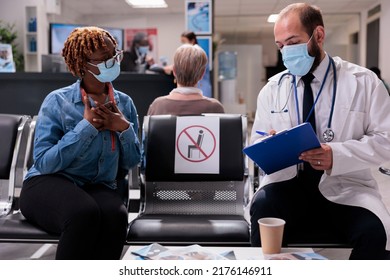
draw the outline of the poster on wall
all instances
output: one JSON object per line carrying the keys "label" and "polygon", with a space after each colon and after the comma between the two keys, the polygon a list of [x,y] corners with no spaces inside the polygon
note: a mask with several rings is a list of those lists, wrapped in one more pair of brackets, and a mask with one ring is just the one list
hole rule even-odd
{"label": "poster on wall", "polygon": [[14,61],[13,62],[12,46],[9,44],[0,44],[0,72],[14,72],[16,71]]}
{"label": "poster on wall", "polygon": [[192,31],[197,34],[212,34],[212,5],[210,1],[204,0],[203,1],[199,0],[189,1],[187,0],[185,4],[185,14],[186,30]]}
{"label": "poster on wall", "polygon": [[212,37],[210,36],[197,36],[198,45],[205,51],[208,58],[209,66],[209,70],[212,70],[213,60],[212,53],[213,55],[212,48]]}
{"label": "poster on wall", "polygon": [[153,57],[155,61],[158,61],[158,49],[157,34],[158,36],[157,28],[140,28],[138,29],[125,29],[125,50],[127,51],[131,51],[133,45],[134,39],[135,38],[146,37],[148,41],[149,45],[149,54]]}

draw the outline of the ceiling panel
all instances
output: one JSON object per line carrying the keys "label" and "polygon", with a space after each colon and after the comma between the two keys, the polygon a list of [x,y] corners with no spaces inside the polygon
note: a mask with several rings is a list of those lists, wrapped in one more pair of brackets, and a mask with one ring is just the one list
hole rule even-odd
{"label": "ceiling panel", "polygon": [[[214,30],[219,33],[247,33],[253,35],[253,33],[272,34],[273,30],[273,25],[266,22],[268,15],[272,13],[276,13],[289,4],[297,2],[293,0],[214,0]],[[185,0],[166,0],[169,8],[163,9],[135,9],[126,4],[124,0],[63,0],[61,3],[63,9],[70,10],[76,14],[81,18],[92,15],[97,16],[102,16],[106,15],[115,16],[124,16],[135,15],[140,16],[164,14],[184,14],[184,8]],[[327,27],[332,27],[338,24],[341,25],[349,20],[351,15],[358,15],[360,11],[371,8],[379,1],[367,0],[306,0],[305,2],[316,5],[322,10]],[[240,34],[240,38],[244,35]]]}

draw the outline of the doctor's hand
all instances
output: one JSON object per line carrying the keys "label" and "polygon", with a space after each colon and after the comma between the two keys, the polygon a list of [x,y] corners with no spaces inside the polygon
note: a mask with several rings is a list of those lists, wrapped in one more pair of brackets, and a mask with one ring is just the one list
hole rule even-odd
{"label": "doctor's hand", "polygon": [[320,148],[313,149],[302,153],[299,158],[300,159],[307,162],[316,170],[328,170],[332,168],[333,162],[332,154],[332,150],[330,146],[326,144],[321,144]]}

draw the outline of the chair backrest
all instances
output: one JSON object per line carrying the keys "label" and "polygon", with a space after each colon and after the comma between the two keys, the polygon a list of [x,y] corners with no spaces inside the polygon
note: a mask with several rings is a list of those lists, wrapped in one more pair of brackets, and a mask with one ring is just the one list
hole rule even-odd
{"label": "chair backrest", "polygon": [[17,176],[17,182],[15,185],[13,193],[13,209],[19,209],[19,200],[24,178],[27,173],[28,169],[33,165],[33,151],[34,139],[36,122],[38,116],[34,115],[32,119],[25,125],[23,140],[25,143],[21,146],[25,148],[20,151],[20,160],[18,160],[22,163],[17,165],[17,174],[23,174],[23,176]]}
{"label": "chair backrest", "polygon": [[0,216],[6,215],[10,212],[12,207],[15,187],[21,187],[23,180],[23,174],[22,170],[26,151],[27,140],[27,136],[31,120],[31,116],[7,114],[0,114],[0,195]]}
{"label": "chair backrest", "polygon": [[[144,214],[180,214],[243,215],[243,200],[246,166],[242,150],[246,142],[247,130],[247,117],[236,114],[203,114],[196,116],[184,116],[162,115],[148,116],[144,118],[143,129],[144,137],[145,167]],[[200,134],[202,142],[200,146],[197,140]],[[191,148],[195,150],[190,153]]]}
{"label": "chair backrest", "polygon": [[24,162],[25,169],[25,173],[26,173],[28,169],[32,166],[34,162],[33,155],[34,139],[35,133],[35,129],[38,116],[36,115],[34,115],[30,124],[30,127],[28,135],[26,151],[25,164]]}

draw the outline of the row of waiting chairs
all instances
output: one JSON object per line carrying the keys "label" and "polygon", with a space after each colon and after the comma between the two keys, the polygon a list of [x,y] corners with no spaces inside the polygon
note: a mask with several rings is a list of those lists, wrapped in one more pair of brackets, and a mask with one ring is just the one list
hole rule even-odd
{"label": "row of waiting chairs", "polygon": [[[253,195],[256,176],[251,179],[248,173],[248,162],[241,149],[247,145],[247,120],[245,116],[229,114],[204,114],[198,117],[204,124],[212,118],[219,118],[219,171],[215,174],[204,172],[175,173],[175,150],[178,146],[176,137],[177,123],[185,117],[167,115],[144,117],[143,134],[145,161],[142,167],[136,167],[127,174],[122,174],[121,179],[126,176],[121,185],[125,204],[129,201],[129,188],[139,188],[141,193],[137,217],[130,222],[126,244],[130,245],[157,242],[166,245],[185,245],[194,244],[220,246],[250,246],[250,226],[245,218],[244,210]],[[18,201],[24,175],[32,163],[33,136],[37,117],[0,114],[0,242],[57,243],[60,236],[50,234],[28,222],[18,210]],[[299,235],[299,239],[287,245],[301,247],[349,247],[344,240],[338,240],[318,232],[306,232]],[[191,147],[191,153],[205,143],[193,140]],[[129,208],[133,205],[131,200]]]}
{"label": "row of waiting chairs", "polygon": [[36,116],[32,116],[11,114],[0,114],[0,155],[1,159],[0,164],[0,205],[1,209],[0,218],[0,242],[58,242],[58,237],[50,234],[28,222],[19,211],[19,198],[24,176],[33,162],[32,155]]}
{"label": "row of waiting chairs", "polygon": [[[244,216],[244,207],[251,195],[247,160],[242,152],[247,140],[247,121],[245,116],[226,114],[205,114],[196,117],[203,123],[207,123],[210,118],[218,118],[219,128],[219,171],[214,174],[206,172],[175,173],[176,125],[180,117],[170,115],[145,117],[143,127],[145,154],[145,168],[135,168],[126,178],[125,188],[139,187],[141,192],[140,204],[138,216],[129,224],[127,244],[148,244],[152,242],[158,242],[162,244],[187,244],[238,246],[249,246],[249,225]],[[8,137],[0,137],[1,160],[0,171],[1,186],[2,191],[0,199],[2,213],[0,219],[0,242],[22,242],[57,243],[60,236],[50,234],[29,223],[18,210],[18,198],[26,170],[32,163],[32,155],[33,139],[36,117],[0,114],[0,135]],[[200,152],[200,143],[195,143],[194,147]],[[128,192],[124,191],[126,203],[129,200]]]}

